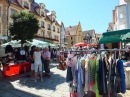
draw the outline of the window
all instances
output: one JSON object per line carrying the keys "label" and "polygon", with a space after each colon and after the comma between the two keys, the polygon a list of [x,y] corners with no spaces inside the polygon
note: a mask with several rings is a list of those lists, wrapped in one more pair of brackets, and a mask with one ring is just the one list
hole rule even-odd
{"label": "window", "polygon": [[48,30],[50,30],[50,24],[48,24]]}
{"label": "window", "polygon": [[28,3],[26,2],[24,2],[24,7],[28,7]]}
{"label": "window", "polygon": [[119,16],[120,19],[124,18],[123,13],[120,13]]}
{"label": "window", "polygon": [[53,31],[55,31],[55,26],[53,26]]}
{"label": "window", "polygon": [[59,33],[59,28],[57,28],[57,32]]}
{"label": "window", "polygon": [[53,22],[55,22],[55,18],[53,18]]}
{"label": "window", "polygon": [[0,18],[2,13],[1,12],[2,10],[0,6]]}
{"label": "window", "polygon": [[13,9],[11,11],[11,15],[15,14],[17,11]]}
{"label": "window", "polygon": [[41,33],[42,36],[45,36],[45,32],[43,30]]}
{"label": "window", "polygon": [[1,32],[2,28],[1,30],[2,26],[1,28],[1,22],[0,25],[0,34]]}
{"label": "window", "polygon": [[55,35],[54,34],[54,39],[59,40],[59,37]]}
{"label": "window", "polygon": [[51,34],[49,33],[48,32],[48,37],[51,38]]}
{"label": "window", "polygon": [[45,28],[44,27],[44,23],[45,22],[41,21],[41,27]]}
{"label": "window", "polygon": [[60,32],[62,32],[62,26],[60,29]]}
{"label": "window", "polygon": [[41,8],[44,9],[43,5]]}
{"label": "window", "polygon": [[41,15],[44,16],[44,12],[42,10]]}
{"label": "window", "polygon": [[71,37],[71,41],[73,38],[74,37]]}

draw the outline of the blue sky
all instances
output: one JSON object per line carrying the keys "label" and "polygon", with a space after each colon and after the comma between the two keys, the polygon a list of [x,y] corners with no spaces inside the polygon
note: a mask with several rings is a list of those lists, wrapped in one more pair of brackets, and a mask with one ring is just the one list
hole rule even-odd
{"label": "blue sky", "polygon": [[85,30],[95,29],[96,33],[101,33],[105,32],[108,26],[108,23],[112,21],[112,11],[118,4],[118,0],[34,0],[38,3],[42,3],[41,2],[45,4],[47,9],[51,11],[54,10],[56,12],[57,20],[58,21],[63,21],[65,26],[66,27],[70,26],[77,25],[79,21],[80,21],[82,28],[83,32]]}

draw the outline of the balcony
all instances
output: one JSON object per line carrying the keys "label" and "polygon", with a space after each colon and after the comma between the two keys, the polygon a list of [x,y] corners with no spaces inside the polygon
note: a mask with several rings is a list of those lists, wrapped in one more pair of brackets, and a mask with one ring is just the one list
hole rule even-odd
{"label": "balcony", "polygon": [[44,14],[41,14],[42,17],[45,17]]}
{"label": "balcony", "polygon": [[51,30],[51,28],[48,28],[48,30]]}
{"label": "balcony", "polygon": [[35,38],[41,38],[47,40],[55,41],[59,42],[60,41],[51,37],[53,36],[47,36],[49,35],[43,36],[36,35]]}
{"label": "balcony", "polygon": [[25,5],[24,4],[24,8],[29,9],[29,7]]}
{"label": "balcony", "polygon": [[43,26],[41,26],[41,28],[46,28]]}
{"label": "balcony", "polygon": [[0,17],[0,23],[1,21],[1,15]]}

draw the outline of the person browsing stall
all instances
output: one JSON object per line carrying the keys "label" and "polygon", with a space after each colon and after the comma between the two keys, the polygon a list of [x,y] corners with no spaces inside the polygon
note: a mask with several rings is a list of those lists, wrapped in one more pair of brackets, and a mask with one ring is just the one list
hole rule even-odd
{"label": "person browsing stall", "polygon": [[43,55],[44,59],[44,65],[45,73],[45,77],[49,78],[50,76],[50,70],[49,66],[50,60],[50,53],[48,48],[46,46],[45,51]]}

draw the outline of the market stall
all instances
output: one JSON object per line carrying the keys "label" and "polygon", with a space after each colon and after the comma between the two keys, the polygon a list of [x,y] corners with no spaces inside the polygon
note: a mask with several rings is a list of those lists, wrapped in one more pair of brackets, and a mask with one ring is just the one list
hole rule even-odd
{"label": "market stall", "polygon": [[[121,43],[124,42],[130,42],[130,29],[126,29],[124,30],[120,30],[116,31],[106,32],[102,34],[99,40],[99,44],[112,43],[120,43],[120,47],[121,45]],[[129,71],[130,73],[129,65],[128,63],[126,67],[124,67],[126,79],[125,78],[126,83],[126,87],[129,88],[130,88],[129,82],[130,82],[129,78],[130,79],[129,75],[130,77]],[[130,61],[130,60],[126,60],[129,61]],[[121,47],[119,48],[121,49]]]}

